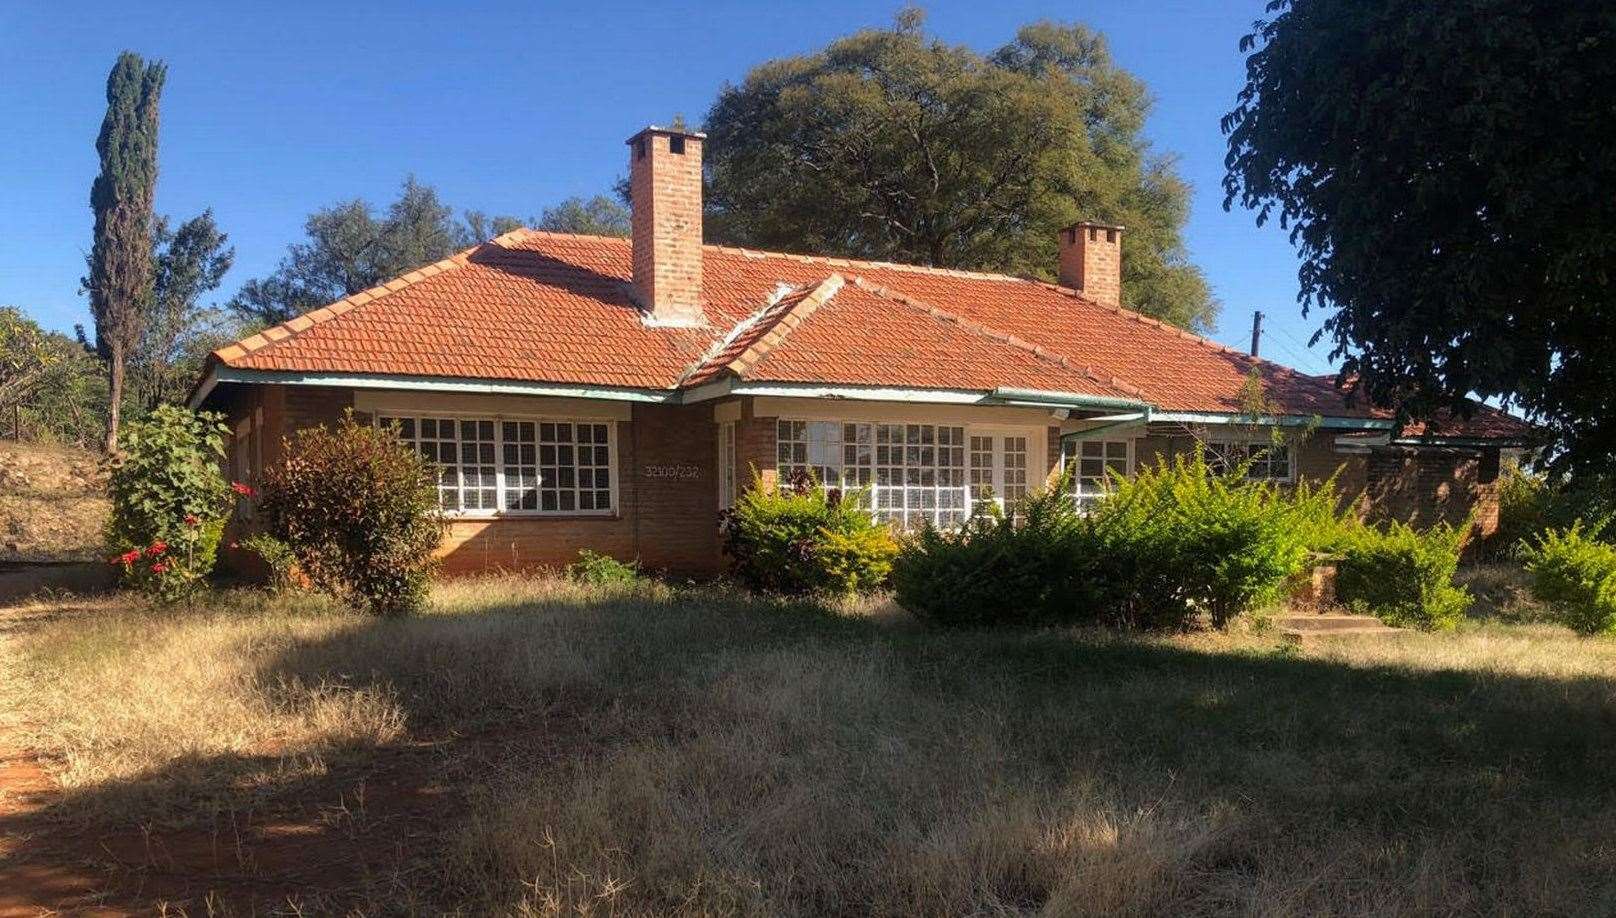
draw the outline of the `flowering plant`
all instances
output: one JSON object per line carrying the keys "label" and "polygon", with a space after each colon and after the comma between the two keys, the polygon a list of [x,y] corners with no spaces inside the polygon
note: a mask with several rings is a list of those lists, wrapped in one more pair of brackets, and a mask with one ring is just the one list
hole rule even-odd
{"label": "flowering plant", "polygon": [[110,562],[122,568],[124,583],[162,601],[177,601],[192,592],[211,573],[231,502],[231,487],[221,471],[226,429],[218,415],[194,412],[175,406],[160,406],[144,419],[125,425],[119,436],[119,451],[113,458],[109,490],[113,506],[107,529],[108,543],[116,553]]}

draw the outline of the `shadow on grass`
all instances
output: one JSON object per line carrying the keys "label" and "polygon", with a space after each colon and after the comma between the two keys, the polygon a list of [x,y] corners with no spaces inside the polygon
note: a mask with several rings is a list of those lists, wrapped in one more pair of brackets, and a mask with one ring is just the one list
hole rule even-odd
{"label": "shadow on grass", "polygon": [[[1289,852],[1298,871],[1361,848],[1351,882],[1375,882],[1383,857],[1415,858],[1427,846],[1457,852],[1458,909],[1519,910],[1517,886],[1553,880],[1568,912],[1587,912],[1616,900],[1616,856],[1605,841],[1616,825],[1616,680],[1538,678],[1487,671],[1424,671],[1392,666],[1350,666],[1273,650],[1196,650],[1163,642],[1084,632],[950,634],[903,629],[796,605],[699,592],[489,603],[484,612],[362,622],[324,638],[294,642],[264,661],[256,678],[263,688],[320,682],[389,692],[404,713],[411,743],[436,742],[432,775],[450,774],[469,793],[492,779],[551,774],[557,762],[602,759],[649,739],[678,746],[725,727],[731,687],[798,656],[829,669],[869,656],[879,663],[874,692],[848,700],[827,700],[820,740],[843,742],[840,725],[870,721],[869,749],[878,749],[882,729],[901,733],[907,748],[945,759],[960,730],[979,729],[1001,748],[1006,780],[1034,788],[1093,785],[1124,807],[1236,808],[1251,827],[1244,851],[1217,868],[1244,877],[1275,851]],[[141,812],[175,791],[212,802],[215,830],[253,785],[269,800],[303,802],[331,793],[330,776],[287,770],[288,757],[223,756],[177,761],[147,776],[63,794],[65,812]],[[349,777],[374,769],[391,750],[349,746],[324,751],[332,769]],[[454,831],[461,806],[424,796],[417,803],[440,831]],[[278,875],[299,869],[294,850]],[[909,704],[914,714],[876,708]],[[950,723],[932,723],[941,705]],[[399,778],[421,783],[423,771]]]}

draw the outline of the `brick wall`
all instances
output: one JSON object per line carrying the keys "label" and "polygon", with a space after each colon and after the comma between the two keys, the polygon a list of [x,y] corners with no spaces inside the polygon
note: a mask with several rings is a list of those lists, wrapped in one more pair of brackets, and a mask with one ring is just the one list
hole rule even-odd
{"label": "brick wall", "polygon": [[1408,521],[1423,526],[1442,521],[1457,525],[1463,522],[1473,509],[1476,515],[1474,525],[1476,534],[1484,537],[1495,532],[1498,526],[1498,485],[1496,460],[1489,465],[1481,451],[1456,449],[1385,447],[1372,451],[1367,462],[1366,489],[1370,518]]}
{"label": "brick wall", "polygon": [[741,419],[736,422],[736,481],[737,491],[743,491],[752,486],[754,469],[766,486],[773,487],[777,482],[777,416],[756,416],[753,411],[754,405],[750,398],[743,403]]}

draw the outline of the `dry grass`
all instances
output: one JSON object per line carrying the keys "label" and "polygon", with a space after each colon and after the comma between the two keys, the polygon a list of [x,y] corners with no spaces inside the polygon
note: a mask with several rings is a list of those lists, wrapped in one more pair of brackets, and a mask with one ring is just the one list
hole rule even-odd
{"label": "dry grass", "polygon": [[454,908],[467,913],[1266,914],[1606,914],[1616,909],[1616,645],[1544,626],[1477,626],[1458,633],[1293,648],[1252,633],[1138,640],[1099,633],[937,634],[917,629],[881,603],[826,611],[711,591],[593,591],[551,581],[501,578],[444,584],[429,615],[406,621],[367,621],[314,604],[233,593],[204,610],[164,615],[117,609],[44,627],[23,643],[13,709],[25,711],[42,747],[56,752],[79,819],[175,818],[281,787],[283,779],[410,738],[503,734],[502,753],[480,760],[468,813],[444,825],[441,849],[409,879],[407,902],[375,901],[374,910]]}

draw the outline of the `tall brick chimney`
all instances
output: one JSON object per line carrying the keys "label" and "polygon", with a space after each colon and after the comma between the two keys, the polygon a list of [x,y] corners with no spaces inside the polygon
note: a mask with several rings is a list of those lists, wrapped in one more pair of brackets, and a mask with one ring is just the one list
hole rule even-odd
{"label": "tall brick chimney", "polygon": [[1082,221],[1060,231],[1058,277],[1061,285],[1075,289],[1091,300],[1109,306],[1120,306],[1121,256],[1122,227],[1087,221]]}
{"label": "tall brick chimney", "polygon": [[699,326],[705,324],[702,303],[703,270],[702,259],[702,146],[706,135],[652,125],[629,138],[633,279],[635,299],[644,312],[647,324],[671,326]]}

